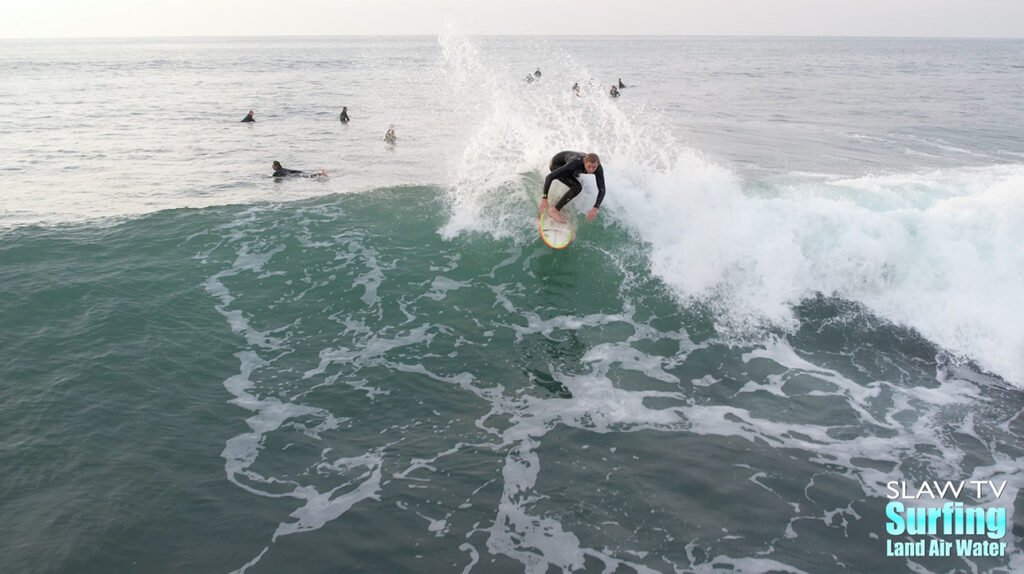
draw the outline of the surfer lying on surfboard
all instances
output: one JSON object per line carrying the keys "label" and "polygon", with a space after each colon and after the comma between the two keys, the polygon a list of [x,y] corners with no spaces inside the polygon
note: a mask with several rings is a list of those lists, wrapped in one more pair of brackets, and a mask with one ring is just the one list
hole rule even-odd
{"label": "surfer lying on surfboard", "polygon": [[548,196],[551,183],[557,179],[568,187],[567,191],[547,215],[564,224],[566,220],[560,212],[562,208],[582,191],[582,185],[578,178],[581,174],[586,173],[595,175],[598,191],[597,199],[593,208],[589,210],[586,216],[586,221],[591,222],[596,218],[598,209],[603,200],[605,193],[605,183],[599,157],[593,153],[586,154],[572,151],[562,151],[553,156],[549,165],[550,172],[545,179],[540,209],[542,213],[549,209]]}
{"label": "surfer lying on surfboard", "polygon": [[277,160],[272,163],[273,172],[272,177],[276,178],[291,177],[319,178],[326,177],[328,174],[326,170],[322,169],[316,172],[306,172],[299,170],[294,170],[282,167],[282,166]]}

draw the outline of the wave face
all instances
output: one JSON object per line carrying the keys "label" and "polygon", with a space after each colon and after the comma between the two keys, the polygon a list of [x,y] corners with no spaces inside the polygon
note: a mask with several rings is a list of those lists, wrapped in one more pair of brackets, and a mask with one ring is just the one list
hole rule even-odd
{"label": "wave face", "polygon": [[[45,539],[51,568],[117,567],[117,556],[129,556],[159,572],[203,567],[223,571],[279,571],[299,562],[314,570],[344,561],[391,572],[416,570],[424,556],[466,571],[622,570],[644,572],[731,567],[737,571],[820,571],[840,560],[866,569],[892,567],[875,547],[884,526],[885,482],[954,478],[1008,482],[1001,502],[1020,493],[1021,394],[1005,382],[953,361],[936,344],[841,297],[816,296],[788,309],[796,328],[742,343],[719,327],[726,319],[714,305],[680,303],[678,289],[654,272],[657,255],[616,219],[594,227],[564,252],[483,233],[438,234],[452,216],[444,189],[401,187],[292,203],[170,211],[108,227],[61,231],[24,228],[3,235],[5,345],[17,359],[4,365],[5,401],[10,438],[57,476],[80,476],[70,492],[101,492],[116,484],[129,514],[103,496],[71,496],[62,480],[28,489],[38,496],[70,495],[42,532],[24,530],[5,562],[15,569],[35,563],[34,550]],[[13,521],[39,521],[49,505],[13,505]],[[1016,550],[1002,559],[968,560],[984,571],[1014,568]],[[186,523],[194,534],[174,546],[153,543]],[[4,478],[24,485],[41,467],[24,463]],[[71,516],[111,524],[107,529],[85,530]],[[944,560],[924,567],[941,572]]]}
{"label": "wave face", "polygon": [[[510,571],[616,569],[642,571],[730,565],[740,571],[815,571],[838,555],[867,567],[885,567],[885,559],[864,550],[881,526],[885,482],[899,478],[917,481],[936,475],[1008,482],[1008,499],[1016,498],[1020,473],[1011,444],[1019,444],[1020,394],[1000,381],[953,363],[929,340],[840,297],[815,296],[790,309],[795,330],[742,344],[720,330],[721,311],[705,304],[680,305],[677,290],[652,271],[658,255],[641,247],[631,229],[611,223],[580,239],[571,257],[537,244],[467,232],[446,239],[435,231],[452,221],[442,190],[396,188],[319,205],[250,209],[189,242],[208,277],[202,285],[239,341],[238,373],[223,380],[233,404],[248,412],[247,430],[229,439],[223,451],[228,479],[259,499],[291,501],[291,513],[267,531],[257,564],[272,570],[292,557],[293,535],[364,528],[390,532],[393,544],[427,545],[438,558],[469,569],[489,562]],[[382,568],[411,568],[397,551],[372,562]],[[816,549],[797,561],[788,556],[810,540]],[[749,522],[751,507],[767,521]]]}

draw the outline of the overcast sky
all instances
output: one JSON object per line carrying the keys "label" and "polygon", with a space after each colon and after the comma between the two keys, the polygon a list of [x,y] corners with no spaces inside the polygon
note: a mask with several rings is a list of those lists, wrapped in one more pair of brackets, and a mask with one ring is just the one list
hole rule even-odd
{"label": "overcast sky", "polygon": [[1024,38],[1024,0],[586,0],[582,2],[539,0],[1,0],[0,5],[0,38],[120,37],[125,36],[207,36],[439,34],[445,22],[452,22],[458,32],[471,35],[502,34],[757,35],[989,37]]}

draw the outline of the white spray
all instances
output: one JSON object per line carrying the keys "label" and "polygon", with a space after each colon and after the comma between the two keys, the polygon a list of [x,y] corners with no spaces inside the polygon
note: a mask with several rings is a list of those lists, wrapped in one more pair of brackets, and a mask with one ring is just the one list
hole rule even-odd
{"label": "white spray", "polygon": [[[517,70],[501,70],[501,64],[488,64],[468,39],[449,33],[441,38],[448,76],[465,116],[465,145],[450,165],[452,218],[442,231],[446,237],[479,230],[523,242],[534,240],[535,213],[528,194],[538,194],[549,156],[565,148],[601,154],[609,190],[597,225],[621,225],[649,249],[650,271],[665,282],[684,304],[698,302],[715,308],[719,331],[725,336],[750,337],[769,329],[793,330],[798,325],[792,308],[804,299],[820,294],[856,301],[878,316],[913,328],[957,358],[968,359],[1011,382],[1024,385],[1024,306],[1019,303],[1024,283],[1024,166],[1012,165],[842,180],[754,186],[731,170],[678,143],[656,113],[636,103],[610,99],[598,82],[591,86],[586,69],[563,54],[543,52],[544,81],[526,84]],[[568,88],[577,80],[582,88],[578,97]]]}

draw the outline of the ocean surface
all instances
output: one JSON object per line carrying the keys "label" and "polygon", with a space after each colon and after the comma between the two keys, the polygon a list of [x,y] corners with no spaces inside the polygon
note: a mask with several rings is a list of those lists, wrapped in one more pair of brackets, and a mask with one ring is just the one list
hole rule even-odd
{"label": "ocean surface", "polygon": [[[1023,572],[1024,553],[1024,40],[793,38],[471,37],[450,29],[438,37],[173,39],[0,41],[0,421],[0,573],[400,573]],[[1005,512],[1005,533],[972,538],[1007,543],[996,556],[888,556],[888,544],[951,537],[889,533],[890,482],[918,493],[919,484],[982,480],[1003,490],[903,501],[922,508],[954,501]],[[536,204],[551,155],[565,149],[600,153],[609,191],[595,223],[581,222],[573,245],[554,252],[536,236]],[[270,178],[274,159],[291,169],[330,171],[329,180]],[[613,100],[608,88],[621,78],[626,87]],[[399,140],[382,141],[392,123]],[[256,123],[238,122],[252,108]]]}

